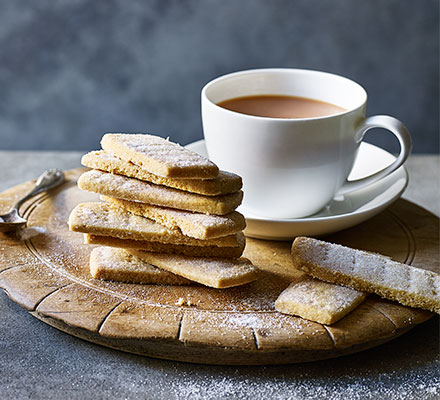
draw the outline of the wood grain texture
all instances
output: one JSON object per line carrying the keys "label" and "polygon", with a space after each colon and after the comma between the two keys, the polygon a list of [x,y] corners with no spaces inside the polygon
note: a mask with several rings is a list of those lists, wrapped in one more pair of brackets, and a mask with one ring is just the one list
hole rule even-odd
{"label": "wood grain texture", "polygon": [[178,340],[181,321],[184,314],[173,309],[155,306],[142,305],[138,305],[125,301],[119,305],[109,313],[103,322],[99,331],[101,335],[113,338],[130,338],[152,340],[150,339],[171,340]]}
{"label": "wood grain texture", "polygon": [[[373,347],[396,337],[430,318],[432,313],[403,306],[371,295],[360,307],[333,325],[326,326],[297,317],[280,314],[274,308],[274,301],[290,282],[300,277],[301,273],[292,269],[290,255],[291,242],[278,242],[248,239],[245,254],[261,271],[260,279],[242,287],[220,290],[194,285],[186,287],[174,286],[128,284],[95,280],[89,274],[88,259],[92,246],[84,244],[82,235],[68,230],[67,221],[71,209],[80,202],[98,200],[96,195],[78,190],[75,183],[82,170],[67,171],[68,182],[57,191],[42,195],[26,204],[22,210],[29,219],[28,228],[19,235],[0,234],[0,285],[11,298],[38,318],[55,327],[78,337],[124,351],[172,360],[218,364],[274,364],[310,361],[340,356]],[[384,254],[400,262],[439,272],[439,218],[406,200],[399,200],[380,215],[356,227],[322,238],[328,241]],[[0,195],[0,212],[4,211],[21,195],[31,188],[31,182],[10,189]]]}

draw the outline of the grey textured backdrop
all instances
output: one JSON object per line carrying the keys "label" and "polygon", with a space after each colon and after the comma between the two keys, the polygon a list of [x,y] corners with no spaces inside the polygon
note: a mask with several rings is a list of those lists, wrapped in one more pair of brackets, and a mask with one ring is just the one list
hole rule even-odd
{"label": "grey textured backdrop", "polygon": [[[361,83],[369,93],[368,115],[380,113],[392,115],[404,121],[412,132],[415,152],[439,152],[439,4],[438,0],[210,0],[37,0],[0,0],[0,149],[68,149],[85,150],[99,147],[99,139],[106,131],[149,132],[165,136],[185,144],[202,137],[199,98],[201,86],[216,76],[242,69],[266,67],[293,67],[323,70],[344,75]],[[381,132],[370,134],[373,141],[395,152],[398,147],[395,141]]]}

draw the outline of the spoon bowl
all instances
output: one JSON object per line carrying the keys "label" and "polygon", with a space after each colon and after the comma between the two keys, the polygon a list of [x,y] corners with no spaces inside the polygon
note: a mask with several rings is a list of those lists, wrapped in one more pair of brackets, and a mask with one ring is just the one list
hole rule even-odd
{"label": "spoon bowl", "polygon": [[45,171],[38,179],[33,189],[25,196],[16,202],[9,212],[0,216],[0,232],[10,232],[24,227],[27,222],[28,221],[20,216],[19,211],[20,206],[25,202],[38,194],[56,187],[63,183],[65,179],[64,174],[60,169],[51,169]]}
{"label": "spoon bowl", "polygon": [[19,214],[17,209],[11,209],[8,213],[1,215],[0,216],[0,232],[7,232],[18,229],[26,224],[26,219],[22,218]]}

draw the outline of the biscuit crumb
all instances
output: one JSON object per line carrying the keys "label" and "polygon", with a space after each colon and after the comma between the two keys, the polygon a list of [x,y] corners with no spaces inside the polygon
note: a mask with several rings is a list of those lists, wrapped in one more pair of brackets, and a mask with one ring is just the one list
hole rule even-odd
{"label": "biscuit crumb", "polygon": [[181,306],[184,305],[185,302],[183,298],[179,298],[176,302],[175,305]]}

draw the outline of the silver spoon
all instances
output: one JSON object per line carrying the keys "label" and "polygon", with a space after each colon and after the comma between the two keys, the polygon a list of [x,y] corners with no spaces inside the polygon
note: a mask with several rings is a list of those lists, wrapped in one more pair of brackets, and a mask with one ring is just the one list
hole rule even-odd
{"label": "silver spoon", "polygon": [[32,191],[16,202],[9,212],[0,216],[0,232],[7,232],[19,229],[25,225],[27,221],[19,215],[19,208],[23,203],[40,193],[48,190],[54,188],[64,182],[64,173],[58,169],[48,169],[38,179]]}

